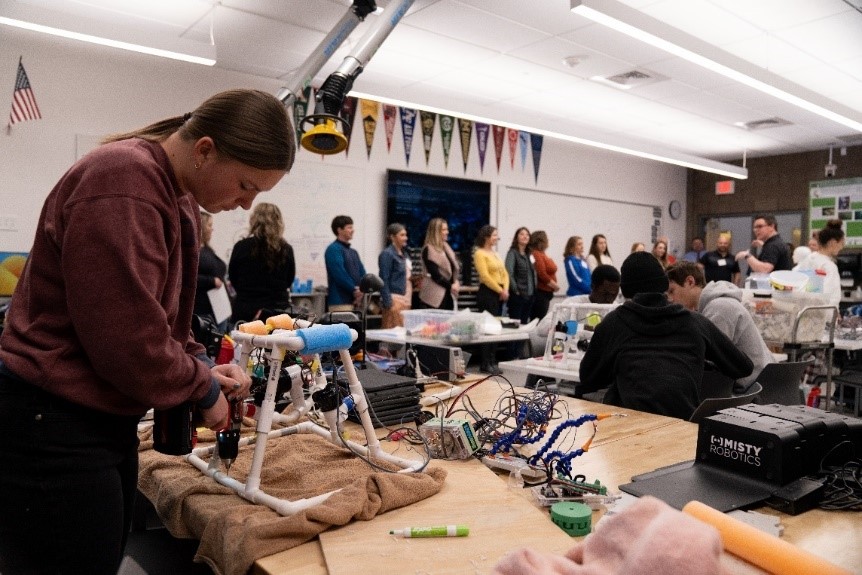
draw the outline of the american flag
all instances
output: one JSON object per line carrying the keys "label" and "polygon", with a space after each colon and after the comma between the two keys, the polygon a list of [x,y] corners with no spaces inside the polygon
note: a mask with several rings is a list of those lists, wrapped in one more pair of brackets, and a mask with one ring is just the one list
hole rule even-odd
{"label": "american flag", "polygon": [[16,81],[9,120],[8,127],[20,122],[28,120],[41,119],[41,115],[31,86],[21,60],[19,59]]}

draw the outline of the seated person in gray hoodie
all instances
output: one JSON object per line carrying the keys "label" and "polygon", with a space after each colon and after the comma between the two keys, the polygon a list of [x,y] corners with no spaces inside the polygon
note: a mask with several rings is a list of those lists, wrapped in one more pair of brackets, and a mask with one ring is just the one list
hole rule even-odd
{"label": "seated person in gray hoodie", "polygon": [[667,273],[669,281],[668,300],[679,304],[692,311],[698,311],[706,317],[733,342],[736,347],[747,355],[755,367],[749,376],[737,380],[735,390],[742,391],[755,381],[765,366],[775,360],[765,343],[750,314],[741,303],[742,289],[727,281],[714,281],[706,284],[704,274],[699,267],[689,262],[677,262],[668,268]]}
{"label": "seated person in gray hoodie", "polygon": [[627,257],[621,268],[621,288],[625,303],[607,315],[597,327],[580,366],[580,389],[586,393],[607,387],[604,403],[684,419],[689,418],[701,401],[700,388],[705,359],[711,361],[720,372],[735,380],[751,374],[752,361],[702,315],[688,311],[681,305],[667,302],[668,278],[657,259],[648,252],[635,252]]}

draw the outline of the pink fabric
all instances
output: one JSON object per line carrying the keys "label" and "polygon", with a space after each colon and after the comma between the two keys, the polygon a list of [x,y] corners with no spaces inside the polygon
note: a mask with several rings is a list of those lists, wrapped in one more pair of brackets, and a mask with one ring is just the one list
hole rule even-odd
{"label": "pink fabric", "polygon": [[523,548],[504,556],[494,569],[494,575],[627,575],[636,573],[640,575],[719,575],[723,573],[720,561],[722,547],[719,535],[715,529],[688,516],[651,497],[644,497],[620,514],[605,518],[596,527],[595,532],[577,544],[563,556],[545,554]]}

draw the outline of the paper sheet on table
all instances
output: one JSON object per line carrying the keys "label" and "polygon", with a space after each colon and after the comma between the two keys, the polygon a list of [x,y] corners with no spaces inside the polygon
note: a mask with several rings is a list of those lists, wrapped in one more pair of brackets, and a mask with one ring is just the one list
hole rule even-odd
{"label": "paper sheet on table", "polygon": [[212,307],[216,323],[219,324],[228,319],[232,314],[232,308],[228,294],[224,284],[222,286],[208,290],[207,294]]}

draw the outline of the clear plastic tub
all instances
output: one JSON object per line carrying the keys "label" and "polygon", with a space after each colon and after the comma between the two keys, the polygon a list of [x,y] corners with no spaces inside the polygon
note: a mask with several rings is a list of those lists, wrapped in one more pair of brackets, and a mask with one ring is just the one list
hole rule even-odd
{"label": "clear plastic tub", "polygon": [[405,310],[401,312],[404,320],[404,327],[407,335],[432,339],[437,339],[451,343],[469,342],[476,339],[481,333],[481,315],[467,311],[456,312],[449,310]]}

